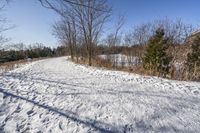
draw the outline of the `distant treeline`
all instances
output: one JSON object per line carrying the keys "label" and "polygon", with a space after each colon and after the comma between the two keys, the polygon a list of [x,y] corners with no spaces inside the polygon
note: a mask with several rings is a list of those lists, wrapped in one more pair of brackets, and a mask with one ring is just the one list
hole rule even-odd
{"label": "distant treeline", "polygon": [[62,56],[66,54],[67,52],[66,53],[66,48],[64,46],[60,46],[56,48],[52,49],[49,47],[41,46],[43,47],[39,47],[29,48],[24,50],[20,49],[12,50],[0,50],[0,63],[3,63],[13,61],[22,60],[30,58],[33,59],[33,58],[48,57],[53,57]]}

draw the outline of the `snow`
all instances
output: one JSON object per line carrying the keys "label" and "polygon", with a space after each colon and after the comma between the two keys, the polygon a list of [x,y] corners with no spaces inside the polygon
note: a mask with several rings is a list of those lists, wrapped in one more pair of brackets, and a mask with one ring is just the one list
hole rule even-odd
{"label": "snow", "polygon": [[7,72],[0,74],[0,132],[11,133],[19,132],[44,133],[65,133],[78,132],[82,133],[91,132],[121,133],[144,132],[179,132],[183,133],[194,132],[200,132],[200,82],[187,82],[175,81],[154,77],[131,74],[124,72],[112,71],[85,66],[80,65],[67,61],[67,57],[61,57],[36,61],[25,65],[12,71]]}
{"label": "snow", "polygon": [[116,65],[119,66],[125,66],[127,67],[133,65],[137,65],[141,62],[139,62],[139,58],[134,56],[129,56],[122,54],[112,54],[108,55],[99,55],[99,57],[106,60],[106,59],[110,59],[112,63],[116,62]]}

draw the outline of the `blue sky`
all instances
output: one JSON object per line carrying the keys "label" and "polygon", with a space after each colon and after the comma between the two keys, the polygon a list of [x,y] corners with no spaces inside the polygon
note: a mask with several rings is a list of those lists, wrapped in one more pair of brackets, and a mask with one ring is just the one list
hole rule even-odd
{"label": "blue sky", "polygon": [[54,46],[54,48],[57,44],[57,39],[53,36],[52,35],[52,30],[51,26],[53,25],[55,21],[59,19],[58,15],[52,11],[41,6],[39,2],[36,0],[12,0],[12,1],[6,8],[3,12],[3,14],[9,21],[10,25],[14,25],[16,27],[6,32],[6,36],[10,38],[11,38],[11,42],[15,43],[22,42],[26,44],[29,44],[37,42],[42,43],[48,46]]}
{"label": "blue sky", "polygon": [[[48,46],[54,46],[58,45],[56,38],[52,35],[52,31],[51,27],[54,22],[60,18],[57,14],[50,10],[43,8],[37,0],[13,0],[6,8],[3,13],[5,17],[9,20],[11,24],[15,25],[15,28],[10,30],[6,32],[6,36],[12,38],[11,42],[15,43],[22,42],[26,44],[30,44],[36,42],[43,43]],[[113,12],[115,17],[118,13],[126,14],[126,24],[124,27],[124,31],[130,30],[132,26],[147,22],[157,19],[167,17],[173,19],[182,18],[184,22],[196,25],[200,24],[200,13],[199,15],[200,7],[199,9],[200,1],[198,0],[108,0],[109,5],[113,6]],[[114,22],[109,22],[107,27],[110,27],[106,31],[111,30]]]}

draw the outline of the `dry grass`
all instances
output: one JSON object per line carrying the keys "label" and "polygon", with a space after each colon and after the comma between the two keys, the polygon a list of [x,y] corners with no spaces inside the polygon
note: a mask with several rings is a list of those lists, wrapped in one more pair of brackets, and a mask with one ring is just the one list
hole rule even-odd
{"label": "dry grass", "polygon": [[[104,59],[98,57],[98,58],[93,59],[92,62],[92,66],[99,68],[103,68],[108,70],[121,71],[125,72],[138,74],[148,76],[158,76],[158,74],[152,74],[152,72],[145,70],[142,65],[133,66],[129,67],[125,67],[117,66],[113,67],[113,63],[111,61]],[[88,65],[88,60],[86,60],[85,58],[83,59],[78,60],[78,63],[76,59],[76,61],[72,61],[77,64]]]}
{"label": "dry grass", "polygon": [[[93,59],[93,63],[92,66],[102,68],[109,70],[120,71],[131,73],[147,76],[155,76],[159,77],[159,73],[157,72],[153,72],[149,70],[144,69],[142,65],[143,64],[138,65],[125,67],[124,65],[124,67],[118,66],[113,67],[113,65],[111,61],[105,59],[99,58],[95,58],[97,59]],[[178,80],[184,81],[182,80],[189,80],[186,78],[187,76],[185,72],[186,71],[181,70],[180,69],[179,76],[173,76],[172,72],[170,70],[170,73],[164,78]],[[88,60],[84,59],[80,59],[82,60],[74,61],[76,64],[88,65]],[[178,75],[177,73],[179,72],[175,71],[174,74]]]}
{"label": "dry grass", "polygon": [[46,59],[47,57],[43,58],[35,58],[30,61],[24,60],[13,61],[0,64],[0,72],[6,72],[14,69],[26,64],[30,62],[36,61],[39,60]]}
{"label": "dry grass", "polygon": [[8,62],[0,64],[0,70],[4,72],[5,72],[15,69],[13,68],[18,68],[18,67],[27,63],[29,63],[27,61],[23,60],[18,60],[20,61],[16,61]]}

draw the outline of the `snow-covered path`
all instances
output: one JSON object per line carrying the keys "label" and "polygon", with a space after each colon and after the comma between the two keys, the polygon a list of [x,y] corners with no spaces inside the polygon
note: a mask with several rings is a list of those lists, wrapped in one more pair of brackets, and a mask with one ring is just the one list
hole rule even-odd
{"label": "snow-covered path", "polygon": [[120,133],[137,132],[193,132],[195,133],[200,132],[200,83],[194,82],[183,82],[166,80],[153,77],[147,77],[121,72],[111,71],[77,65],[67,61],[65,57],[49,59],[34,62],[12,71],[0,75],[0,132],[11,133],[19,132],[22,133],[64,133],[79,132],[83,133],[92,132]]}

